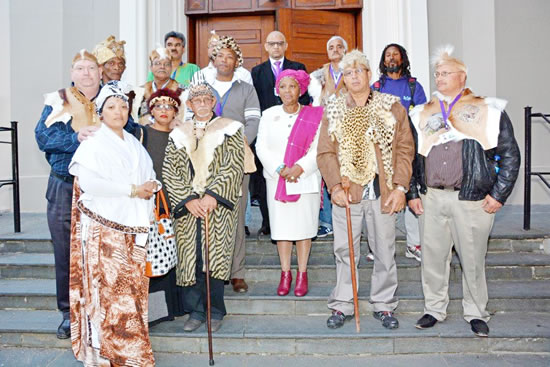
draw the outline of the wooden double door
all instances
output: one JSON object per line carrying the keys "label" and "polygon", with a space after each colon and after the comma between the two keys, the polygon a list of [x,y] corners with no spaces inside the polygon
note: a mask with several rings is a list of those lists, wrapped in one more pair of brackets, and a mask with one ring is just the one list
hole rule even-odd
{"label": "wooden double door", "polygon": [[347,41],[350,50],[357,47],[359,33],[357,15],[349,12],[312,10],[297,10],[286,9],[278,9],[274,14],[224,16],[209,16],[195,19],[195,49],[190,51],[190,61],[194,61],[202,67],[208,64],[207,44],[213,30],[219,35],[229,35],[235,38],[243,53],[244,61],[244,67],[249,70],[268,59],[268,55],[264,47],[267,35],[274,30],[280,30],[285,36],[289,45],[285,55],[288,59],[301,62],[306,65],[308,72],[312,72],[327,62],[326,42],[334,35],[339,35]]}

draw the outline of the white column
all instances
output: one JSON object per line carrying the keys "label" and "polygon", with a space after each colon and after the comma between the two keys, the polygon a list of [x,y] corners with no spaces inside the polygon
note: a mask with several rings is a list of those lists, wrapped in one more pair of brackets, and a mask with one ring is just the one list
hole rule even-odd
{"label": "white column", "polygon": [[[3,57],[0,58],[0,83],[3,87],[0,90],[0,126],[5,127],[9,127],[11,118],[11,70],[10,65],[11,53],[10,30],[10,0],[0,0],[0,44],[2,44],[5,52]],[[11,178],[11,160],[8,158],[11,157],[11,146],[6,144],[0,144],[0,156],[5,158],[0,161],[0,177],[6,179]],[[0,189],[0,211],[12,210],[12,186],[6,186]],[[4,131],[0,136],[0,140],[7,141],[10,139],[10,134]]]}
{"label": "white column", "polygon": [[378,66],[383,48],[390,43],[398,43],[406,49],[411,63],[411,69],[413,76],[417,77],[424,88],[427,95],[429,95],[429,55],[428,32],[427,0],[365,0],[363,10],[363,49],[369,59],[373,73],[373,81],[378,79]]}
{"label": "white column", "polygon": [[148,60],[148,47],[147,36],[148,32],[147,11],[147,0],[120,0],[120,39],[126,41],[125,49],[126,57],[126,70],[123,76],[123,80],[135,86],[141,85],[145,83],[149,67]]}

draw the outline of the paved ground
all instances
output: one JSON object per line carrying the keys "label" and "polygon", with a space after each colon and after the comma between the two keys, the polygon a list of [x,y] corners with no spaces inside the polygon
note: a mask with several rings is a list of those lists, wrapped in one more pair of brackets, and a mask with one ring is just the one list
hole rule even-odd
{"label": "paved ground", "polygon": [[[523,230],[523,206],[517,205],[505,206],[496,216],[495,221],[491,236],[493,237],[514,238],[525,238],[546,236],[550,236],[550,205],[533,205],[531,213],[531,228],[528,232]],[[22,233],[13,233],[13,215],[10,213],[0,213],[0,239],[32,239],[41,240],[50,239],[50,236],[45,213],[22,213]],[[261,215],[258,207],[251,207],[251,219],[249,226],[251,233],[256,233],[261,225]],[[403,238],[403,223],[398,220],[398,239]]]}
{"label": "paved ground", "polygon": [[[438,366],[461,367],[513,367],[550,367],[550,354],[530,354],[516,355],[512,354],[494,355],[460,354],[440,354],[436,355],[363,356],[359,357],[304,357],[253,355],[249,356],[223,355],[214,355],[215,366],[226,367],[246,367],[250,366],[277,367],[288,365],[293,365],[299,367],[350,367],[354,366],[415,367]],[[15,366],[22,367],[27,366],[60,367],[83,366],[80,362],[76,361],[71,351],[59,349],[41,349],[8,348],[0,350],[0,366]],[[167,354],[155,353],[157,367],[208,366],[208,355]]]}

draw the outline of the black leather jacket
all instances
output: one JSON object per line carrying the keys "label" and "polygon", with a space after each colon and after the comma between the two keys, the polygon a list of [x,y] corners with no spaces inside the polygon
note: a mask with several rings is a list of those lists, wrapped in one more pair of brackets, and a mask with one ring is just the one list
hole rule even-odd
{"label": "black leather jacket", "polygon": [[[500,130],[497,147],[486,152],[477,141],[469,139],[464,140],[462,149],[463,177],[459,196],[459,200],[475,201],[484,199],[487,194],[504,205],[513,188],[519,172],[521,158],[519,148],[514,136],[513,127],[508,115],[503,110],[500,120]],[[417,153],[413,162],[413,173],[410,184],[410,188],[407,194],[407,200],[419,198],[421,193],[425,194],[427,190],[425,170],[425,158]],[[413,134],[417,143],[416,131],[413,127]],[[494,159],[497,155],[501,157],[498,162]],[[499,168],[498,175],[496,171],[497,164]]]}

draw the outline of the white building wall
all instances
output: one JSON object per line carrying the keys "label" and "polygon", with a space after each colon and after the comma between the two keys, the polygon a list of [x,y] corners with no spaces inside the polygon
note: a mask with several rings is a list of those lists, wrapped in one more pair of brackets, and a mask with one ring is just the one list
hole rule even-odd
{"label": "white building wall", "polygon": [[[11,114],[11,95],[10,91],[11,79],[11,61],[9,56],[0,57],[0,84],[4,87],[0,89],[0,127],[9,127],[12,119]],[[0,43],[6,51],[10,49],[10,0],[0,0]],[[11,153],[10,146],[5,144],[0,144],[0,173],[0,180],[11,179]],[[0,189],[0,210],[12,210],[12,190],[11,186],[6,186]],[[8,141],[10,137],[10,133],[4,132],[0,134],[0,141]]]}
{"label": "white building wall", "polygon": [[[550,43],[548,39],[550,32],[550,23],[548,19],[550,12],[550,1],[544,0],[525,0],[520,2],[512,0],[497,0],[495,4],[495,14],[496,84],[497,96],[508,100],[507,112],[514,124],[515,132],[522,154],[522,166],[516,187],[509,201],[514,204],[523,204],[523,196],[524,182],[523,176],[524,132],[524,106],[533,106],[533,112],[542,112],[550,115],[550,73],[548,72],[550,56]],[[537,171],[543,171],[550,172],[550,124],[545,123],[539,118],[532,126],[532,170]],[[533,177],[532,182],[532,204],[550,204],[550,189],[543,185],[539,178]],[[545,176],[548,181],[550,176]]]}
{"label": "white building wall", "polygon": [[[2,18],[9,13],[8,22],[1,22],[0,27],[10,26],[8,32],[0,32],[3,37],[9,37],[8,48],[7,56],[11,78],[9,85],[9,114],[6,118],[19,121],[21,198],[21,207],[23,212],[44,212],[46,208],[45,193],[49,168],[43,153],[39,151],[34,138],[34,129],[43,109],[43,95],[70,85],[70,67],[73,56],[82,48],[93,49],[96,43],[112,34],[118,37],[119,29],[119,12],[118,1],[108,0],[2,0],[2,10],[9,7],[9,12],[0,12]],[[0,210],[11,210],[11,200],[0,196]],[[8,174],[3,163],[0,167],[2,177]]]}

